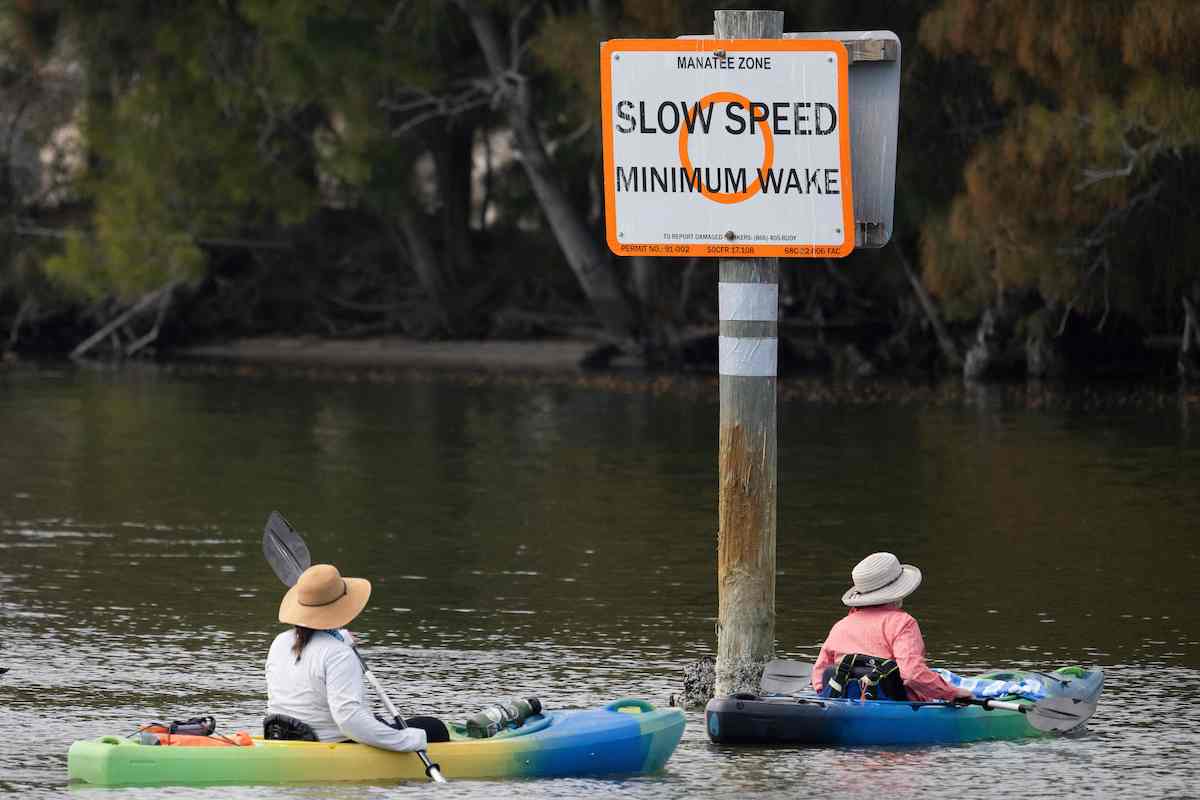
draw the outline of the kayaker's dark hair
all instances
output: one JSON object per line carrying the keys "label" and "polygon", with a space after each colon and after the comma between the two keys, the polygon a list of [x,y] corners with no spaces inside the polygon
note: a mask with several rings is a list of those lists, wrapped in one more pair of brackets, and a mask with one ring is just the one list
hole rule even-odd
{"label": "kayaker's dark hair", "polygon": [[292,649],[297,663],[299,662],[304,648],[308,643],[315,632],[313,629],[298,625],[294,625],[295,635],[295,641]]}

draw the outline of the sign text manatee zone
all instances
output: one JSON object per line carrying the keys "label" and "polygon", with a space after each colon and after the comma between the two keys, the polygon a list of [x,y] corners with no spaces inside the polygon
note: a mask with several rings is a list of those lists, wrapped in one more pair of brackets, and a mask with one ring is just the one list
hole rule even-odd
{"label": "sign text manatee zone", "polygon": [[847,255],[855,245],[849,147],[847,54],[841,42],[829,40],[614,40],[602,44],[601,64],[607,242],[618,255],[744,257],[834,257]]}

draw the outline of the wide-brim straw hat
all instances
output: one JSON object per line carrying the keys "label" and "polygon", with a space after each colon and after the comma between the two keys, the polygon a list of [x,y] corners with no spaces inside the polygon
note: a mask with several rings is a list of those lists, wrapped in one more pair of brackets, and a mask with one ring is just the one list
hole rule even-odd
{"label": "wide-brim straw hat", "polygon": [[914,566],[900,563],[897,557],[891,553],[881,552],[872,554],[858,563],[852,571],[853,586],[841,597],[843,604],[850,607],[860,607],[878,605],[897,601],[916,591],[922,580],[921,570]]}
{"label": "wide-brim straw hat", "polygon": [[355,618],[365,607],[371,592],[370,582],[365,579],[342,577],[336,567],[326,564],[319,564],[310,567],[302,573],[296,584],[286,593],[281,603],[278,617],[280,622],[320,630],[342,628]]}

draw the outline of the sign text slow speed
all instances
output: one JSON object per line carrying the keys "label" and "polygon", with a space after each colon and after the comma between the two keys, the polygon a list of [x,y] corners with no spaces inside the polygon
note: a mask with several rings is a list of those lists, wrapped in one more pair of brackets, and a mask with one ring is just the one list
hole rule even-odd
{"label": "sign text slow speed", "polygon": [[761,40],[614,40],[602,44],[602,85],[607,241],[618,255],[745,257],[829,257],[847,255],[855,246],[849,149],[847,57],[844,45],[835,41]]}

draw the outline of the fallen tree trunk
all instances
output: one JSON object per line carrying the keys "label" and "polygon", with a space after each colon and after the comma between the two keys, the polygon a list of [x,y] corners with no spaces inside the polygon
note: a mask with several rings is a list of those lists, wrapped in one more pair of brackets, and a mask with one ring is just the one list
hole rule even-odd
{"label": "fallen tree trunk", "polygon": [[910,284],[927,319],[935,334],[940,349],[948,364],[955,368],[963,367],[963,360],[956,345],[943,324],[936,306],[899,246],[893,243],[893,248]]}
{"label": "fallen tree trunk", "polygon": [[70,357],[77,360],[84,357],[101,342],[111,338],[116,342],[120,342],[119,332],[140,314],[158,304],[158,310],[155,323],[146,335],[136,338],[126,348],[117,347],[118,352],[126,356],[134,355],[156,340],[173,293],[183,281],[173,281],[164,286],[143,295],[137,302],[115,317],[72,350]]}
{"label": "fallen tree trunk", "polygon": [[430,336],[444,331],[453,333],[451,305],[454,301],[440,262],[426,233],[427,222],[418,218],[417,213],[406,204],[398,208],[397,219],[399,230],[397,239],[402,237],[404,245],[402,251],[406,251],[420,286],[425,292],[435,312],[435,329],[422,332],[422,336]]}
{"label": "fallen tree trunk", "polygon": [[169,290],[162,294],[158,302],[158,309],[154,324],[150,330],[140,337],[134,338],[125,348],[124,357],[133,357],[158,339],[162,324],[170,307],[173,296],[173,285]]}
{"label": "fallen tree trunk", "polygon": [[7,345],[7,349],[12,350],[19,341],[20,330],[25,321],[34,311],[36,307],[36,303],[32,297],[28,297],[23,300],[11,325]]}

